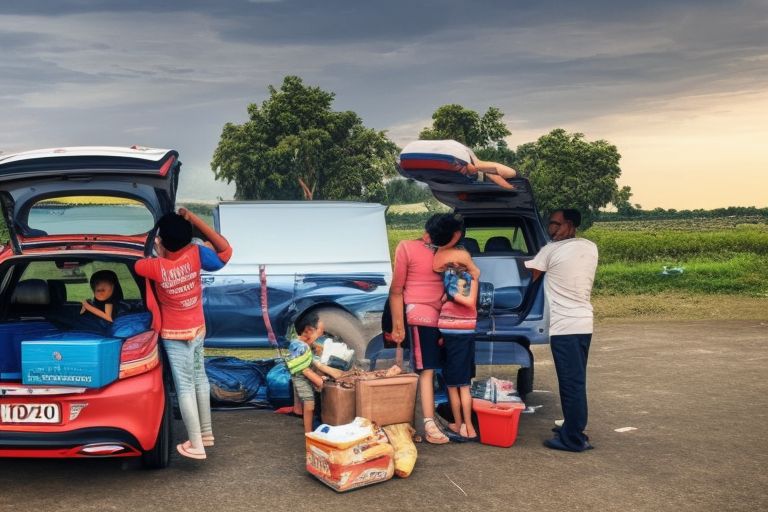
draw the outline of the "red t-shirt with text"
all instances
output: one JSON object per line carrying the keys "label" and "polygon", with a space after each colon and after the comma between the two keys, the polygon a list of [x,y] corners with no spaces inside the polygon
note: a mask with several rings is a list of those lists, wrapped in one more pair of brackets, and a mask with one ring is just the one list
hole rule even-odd
{"label": "red t-shirt with text", "polygon": [[[202,304],[202,291],[200,275],[201,269],[210,270],[218,270],[228,261],[232,253],[231,248],[216,254],[206,247],[191,244],[176,252],[168,252],[166,257],[143,258],[135,263],[136,273],[156,282],[156,293],[162,318],[161,337],[174,340],[190,340],[198,336],[205,326]],[[219,265],[211,257],[218,259]]]}

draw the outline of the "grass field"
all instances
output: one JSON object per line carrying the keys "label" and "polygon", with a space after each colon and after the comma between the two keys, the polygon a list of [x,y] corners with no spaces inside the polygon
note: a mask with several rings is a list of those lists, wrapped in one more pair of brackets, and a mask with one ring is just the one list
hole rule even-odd
{"label": "grass field", "polygon": [[[618,297],[630,295],[651,295],[666,294],[670,297],[681,297],[710,294],[768,298],[768,223],[744,223],[742,218],[729,223],[729,218],[680,221],[644,221],[598,223],[580,235],[593,241],[598,245],[600,256],[594,291],[596,297]],[[406,230],[392,229],[388,232],[391,253],[400,240],[418,238],[422,230]],[[662,275],[663,266],[684,268],[680,275]]]}

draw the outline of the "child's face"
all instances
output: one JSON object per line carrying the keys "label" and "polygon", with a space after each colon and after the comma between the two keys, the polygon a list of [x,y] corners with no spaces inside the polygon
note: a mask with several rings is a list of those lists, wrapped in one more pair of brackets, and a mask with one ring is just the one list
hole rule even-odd
{"label": "child's face", "polygon": [[316,327],[309,326],[304,329],[303,336],[308,343],[312,343],[317,339],[324,334],[324,324],[322,320],[319,320]]}
{"label": "child's face", "polygon": [[105,301],[111,297],[114,289],[114,287],[112,283],[105,281],[96,283],[93,291],[94,293],[94,298],[100,301]]}

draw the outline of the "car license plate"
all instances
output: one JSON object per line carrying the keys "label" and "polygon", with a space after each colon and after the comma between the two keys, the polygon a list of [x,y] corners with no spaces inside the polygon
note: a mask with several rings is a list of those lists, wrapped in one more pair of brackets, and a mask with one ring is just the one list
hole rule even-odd
{"label": "car license plate", "polygon": [[14,403],[7,403],[5,404],[0,404],[0,422],[5,423],[60,423],[60,409],[58,404],[26,403],[28,404]]}

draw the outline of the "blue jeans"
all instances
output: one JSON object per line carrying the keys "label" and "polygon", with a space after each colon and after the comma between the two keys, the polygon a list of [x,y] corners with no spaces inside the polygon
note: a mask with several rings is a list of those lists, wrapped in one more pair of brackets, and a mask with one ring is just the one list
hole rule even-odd
{"label": "blue jeans", "polygon": [[163,345],[168,356],[183,421],[187,430],[188,436],[194,447],[202,447],[201,434],[212,434],[210,400],[210,385],[205,371],[203,352],[204,332],[189,341],[163,339]]}
{"label": "blue jeans", "polygon": [[573,450],[580,451],[586,446],[587,440],[584,430],[587,424],[588,414],[586,383],[586,372],[588,355],[592,334],[577,334],[573,335],[553,335],[550,339],[550,343],[558,379],[559,390],[564,421],[559,433],[562,443]]}

